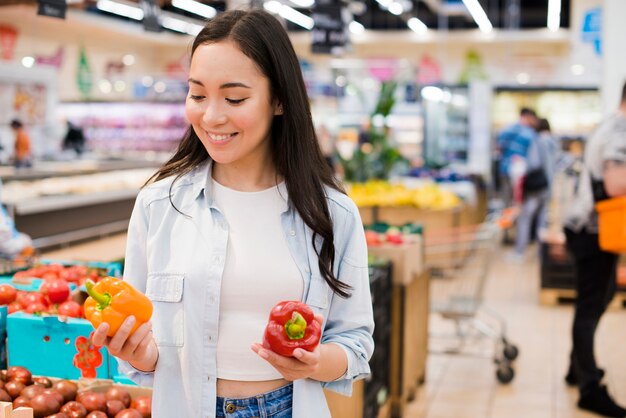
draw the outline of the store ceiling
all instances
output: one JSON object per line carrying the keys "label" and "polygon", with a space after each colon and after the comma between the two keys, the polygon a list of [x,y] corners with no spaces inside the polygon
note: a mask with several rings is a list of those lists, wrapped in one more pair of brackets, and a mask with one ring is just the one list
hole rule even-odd
{"label": "store ceiling", "polygon": [[[429,29],[446,30],[473,29],[477,27],[461,0],[399,0],[405,5],[405,12],[400,16],[396,16],[383,9],[376,0],[342,0],[354,14],[354,19],[363,25],[366,29],[379,30],[408,30],[406,22],[410,17],[418,17]],[[494,27],[501,29],[530,29],[546,27],[548,4],[548,0],[479,0]],[[222,12],[232,3],[250,3],[261,4],[264,0],[197,0],[213,7]],[[96,0],[67,0],[71,7],[82,8],[95,13],[105,14],[110,17],[120,19],[120,17],[100,11],[95,7]],[[193,18],[197,16],[173,7],[170,0],[154,0],[163,10]],[[569,28],[570,4],[571,0],[561,0],[561,28]],[[37,0],[0,0],[0,5],[23,4],[35,4]],[[310,8],[299,8],[289,0],[282,0],[284,4],[289,4],[297,10],[307,15],[311,14]],[[287,21],[289,30],[299,31],[304,29]],[[126,0],[137,4],[140,0]]]}

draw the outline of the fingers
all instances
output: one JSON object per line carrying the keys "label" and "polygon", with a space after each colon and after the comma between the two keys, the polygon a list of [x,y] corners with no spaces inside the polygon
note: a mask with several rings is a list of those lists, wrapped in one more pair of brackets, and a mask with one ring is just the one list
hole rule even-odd
{"label": "fingers", "polygon": [[93,334],[92,339],[92,343],[97,347],[101,347],[105,345],[107,341],[107,334],[109,330],[109,324],[105,323],[102,323],[95,331]]}
{"label": "fingers", "polygon": [[321,325],[319,326],[323,326],[324,320],[324,316],[320,314],[315,314],[315,320]]}
{"label": "fingers", "polygon": [[293,354],[295,358],[301,362],[311,366],[316,366],[319,362],[319,354],[315,352],[310,352],[301,348],[294,350]]}
{"label": "fingers", "polygon": [[108,345],[108,349],[113,355],[117,355],[122,352],[123,347],[131,332],[136,320],[134,316],[128,316],[124,321],[115,334],[111,339]]}

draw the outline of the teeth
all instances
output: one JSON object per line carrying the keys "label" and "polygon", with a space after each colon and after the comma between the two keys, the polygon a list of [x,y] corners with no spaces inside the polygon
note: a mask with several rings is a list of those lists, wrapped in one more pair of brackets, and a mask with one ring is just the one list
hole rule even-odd
{"label": "teeth", "polygon": [[212,134],[207,132],[207,134],[210,138],[211,140],[216,141],[224,141],[228,139],[233,135],[231,134],[222,134],[224,135]]}

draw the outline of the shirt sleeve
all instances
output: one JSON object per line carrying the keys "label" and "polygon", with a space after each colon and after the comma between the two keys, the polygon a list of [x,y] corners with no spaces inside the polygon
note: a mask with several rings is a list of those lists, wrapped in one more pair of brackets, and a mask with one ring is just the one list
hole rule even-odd
{"label": "shirt sleeve", "polygon": [[610,161],[619,163],[626,164],[626,131],[622,132],[612,132],[608,134],[609,136],[605,145],[602,151],[602,159],[603,163]]}
{"label": "shirt sleeve", "polygon": [[348,238],[345,249],[339,261],[337,279],[351,286],[351,297],[343,298],[335,294],[332,299],[327,321],[321,343],[335,343],[344,349],[347,355],[348,365],[346,373],[336,381],[323,383],[324,387],[345,395],[351,395],[353,381],[367,377],[370,372],[369,361],[373,353],[374,347],[373,335],[374,325],[372,305],[369,282],[369,270],[367,262],[367,248],[362,223],[356,207],[353,203],[352,217],[342,224],[345,229],[341,232]]}
{"label": "shirt sleeve", "polygon": [[[138,290],[145,293],[146,289],[147,267],[147,252],[148,218],[147,209],[143,202],[143,194],[141,191],[136,200],[131,216],[128,229],[124,271],[124,280],[127,281]],[[154,372],[147,373],[136,369],[126,361],[117,358],[119,371],[124,373],[133,381],[141,386],[153,386]]]}

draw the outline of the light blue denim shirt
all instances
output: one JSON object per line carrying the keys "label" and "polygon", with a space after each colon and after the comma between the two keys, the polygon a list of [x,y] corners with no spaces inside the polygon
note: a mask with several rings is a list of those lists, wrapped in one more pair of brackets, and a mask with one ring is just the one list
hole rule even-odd
{"label": "light blue denim shirt", "polygon": [[[124,278],[150,298],[154,306],[153,334],[159,349],[159,359],[154,373],[141,372],[121,360],[119,369],[140,385],[153,387],[153,418],[214,418],[216,405],[216,349],[219,318],[220,288],[227,247],[229,228],[225,219],[213,202],[210,176],[211,164],[207,162],[175,181],[171,191],[173,203],[183,214],[172,208],[169,197],[173,177],[153,183],[140,191],[132,214],[128,231]],[[353,380],[368,376],[370,371],[368,362],[374,350],[372,335],[374,326],[368,274],[366,242],[358,209],[348,197],[334,190],[326,188],[328,203],[333,223],[336,254],[334,272],[337,278],[352,287],[352,295],[348,300],[335,295],[320,274],[317,256],[312,246],[312,233],[292,206],[282,214],[282,225],[290,251],[304,279],[304,301],[325,318],[321,343],[336,343],[347,352],[348,372],[336,382],[324,383],[309,378],[294,381],[293,417],[298,418],[321,418],[330,416],[322,387],[347,395],[351,393]]]}

